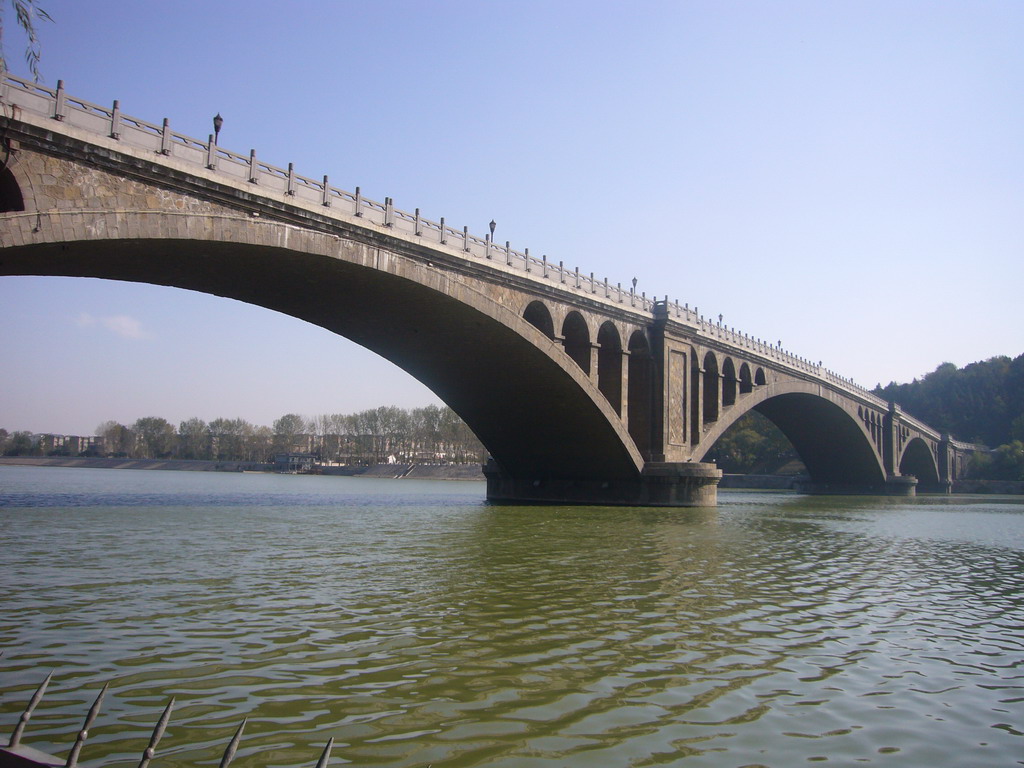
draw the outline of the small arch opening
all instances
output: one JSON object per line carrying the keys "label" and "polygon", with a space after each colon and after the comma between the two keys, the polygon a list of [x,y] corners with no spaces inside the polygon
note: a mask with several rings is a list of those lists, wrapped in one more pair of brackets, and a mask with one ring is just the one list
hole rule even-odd
{"label": "small arch opening", "polygon": [[618,330],[612,322],[606,321],[599,329],[597,340],[599,345],[598,356],[598,387],[616,413],[621,413],[622,391],[622,349],[621,340]]}
{"label": "small arch opening", "polygon": [[701,439],[701,399],[700,394],[701,390],[702,372],[700,367],[696,350],[691,347],[689,356],[690,360],[690,437],[691,443],[695,446],[699,444]]}
{"label": "small arch opening", "polygon": [[24,201],[20,187],[11,170],[6,167],[0,170],[0,213],[17,212],[25,210]]}
{"label": "small arch opening", "polygon": [[527,306],[523,316],[525,320],[538,329],[550,339],[554,340],[554,324],[550,313],[546,306],[540,301],[533,301]]}
{"label": "small arch opening", "polygon": [[749,365],[747,363],[743,363],[740,368],[739,381],[739,388],[740,394],[747,394],[753,391],[753,384],[752,377]]}
{"label": "small arch opening", "polygon": [[586,322],[578,312],[572,311],[567,315],[563,325],[562,331],[565,352],[574,360],[585,373],[590,374],[591,350],[591,345],[588,328]]}
{"label": "small arch opening", "polygon": [[703,418],[705,425],[718,420],[720,408],[719,373],[718,361],[714,354],[710,352],[704,357],[703,392]]}
{"label": "small arch opening", "polygon": [[651,387],[652,378],[651,374],[652,358],[645,332],[638,330],[631,335],[629,342],[628,385],[628,430],[638,449],[645,458],[650,458],[651,422],[651,402],[652,398]]}
{"label": "small arch opening", "polygon": [[735,405],[739,383],[737,378],[734,364],[731,358],[726,358],[723,364],[722,371],[722,406],[726,407]]}

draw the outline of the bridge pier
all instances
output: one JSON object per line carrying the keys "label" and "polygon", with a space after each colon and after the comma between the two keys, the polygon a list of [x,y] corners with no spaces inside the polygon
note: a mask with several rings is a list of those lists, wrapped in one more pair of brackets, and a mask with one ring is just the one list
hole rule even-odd
{"label": "bridge pier", "polygon": [[889,476],[884,483],[876,485],[856,484],[822,483],[815,482],[808,478],[796,481],[793,487],[797,492],[812,495],[870,495],[908,497],[915,497],[919,479],[911,475],[904,476]]}
{"label": "bridge pier", "polygon": [[489,459],[483,469],[487,482],[487,499],[492,502],[507,504],[577,504],[611,506],[643,506],[678,507],[715,506],[717,502],[717,487],[723,473],[712,463],[647,462],[639,478],[604,481],[545,477],[525,480],[508,476],[493,459]]}

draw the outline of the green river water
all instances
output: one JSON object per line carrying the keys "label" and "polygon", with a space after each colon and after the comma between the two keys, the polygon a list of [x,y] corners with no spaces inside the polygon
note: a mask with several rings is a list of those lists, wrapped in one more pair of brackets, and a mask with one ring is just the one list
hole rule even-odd
{"label": "green river water", "polygon": [[215,766],[241,718],[249,718],[233,766],[313,766],[328,738],[335,739],[330,765],[537,768],[592,766],[791,766],[804,764],[973,767],[1024,765],[1024,499],[1005,497],[840,498],[723,490],[713,510],[487,505],[482,483],[0,466],[0,743],[11,732],[34,689],[52,669],[54,681],[28,726],[24,743],[65,757],[101,684],[111,687],[81,756],[83,766],[136,766],[168,698],[177,703],[152,767]]}

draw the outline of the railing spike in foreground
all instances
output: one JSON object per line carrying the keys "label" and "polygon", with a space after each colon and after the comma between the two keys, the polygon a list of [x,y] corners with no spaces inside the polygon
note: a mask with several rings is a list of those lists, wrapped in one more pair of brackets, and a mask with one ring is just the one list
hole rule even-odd
{"label": "railing spike in foreground", "polygon": [[67,759],[66,768],[75,768],[77,765],[78,758],[85,741],[88,736],[88,732],[92,725],[98,715],[103,699],[109,687],[109,683],[105,683],[88,713],[82,728],[79,732],[74,745]]}
{"label": "railing spike in foreground", "polygon": [[138,768],[147,768],[155,753],[156,748],[166,729],[175,700],[172,697],[165,708],[155,727],[149,743],[147,747],[144,751],[142,759],[139,764]]}
{"label": "railing spike in foreground", "polygon": [[317,763],[315,768],[325,768],[329,760],[334,740],[332,736],[328,741],[326,746]]}
{"label": "railing spike in foreground", "polygon": [[234,757],[236,751],[244,728],[248,718],[244,718],[233,736],[226,749],[220,764],[219,768],[227,768]]}
{"label": "railing spike in foreground", "polygon": [[41,699],[52,677],[53,672],[50,672],[33,695],[29,702],[9,740],[8,748],[13,748],[18,746],[22,735],[25,729],[34,709]]}

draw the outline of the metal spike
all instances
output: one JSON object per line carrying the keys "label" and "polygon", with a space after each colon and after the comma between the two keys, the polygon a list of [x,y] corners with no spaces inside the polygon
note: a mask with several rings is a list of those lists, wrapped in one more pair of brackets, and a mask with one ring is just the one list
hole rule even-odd
{"label": "metal spike", "polygon": [[325,768],[329,760],[334,740],[332,736],[328,741],[326,746],[317,763],[315,768]]}
{"label": "metal spike", "polygon": [[17,725],[9,740],[9,749],[18,746],[20,740],[34,709],[41,699],[52,677],[53,672],[50,672],[42,683],[37,689],[31,698],[24,712],[21,716]]}
{"label": "metal spike", "polygon": [[68,757],[66,764],[66,768],[75,768],[80,753],[85,741],[88,736],[88,732],[92,725],[98,715],[103,699],[110,683],[106,683],[103,687],[93,704],[88,713],[82,728],[79,732],[74,745]]}
{"label": "metal spike", "polygon": [[167,725],[169,721],[171,712],[175,702],[174,698],[172,697],[165,708],[156,725],[150,739],[148,746],[144,751],[142,759],[139,764],[138,768],[147,768],[155,753],[156,748],[165,731]]}
{"label": "metal spike", "polygon": [[231,740],[227,746],[220,764],[219,768],[227,768],[234,756],[236,751],[244,728],[248,719],[243,719]]}

